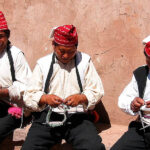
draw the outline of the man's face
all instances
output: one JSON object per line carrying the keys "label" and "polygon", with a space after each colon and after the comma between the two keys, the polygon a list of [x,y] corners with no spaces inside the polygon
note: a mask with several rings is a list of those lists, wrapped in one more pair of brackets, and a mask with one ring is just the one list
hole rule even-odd
{"label": "man's face", "polygon": [[2,53],[6,47],[7,46],[8,38],[5,33],[6,32],[0,31],[0,53]]}
{"label": "man's face", "polygon": [[66,47],[67,46],[56,45],[58,46],[54,46],[54,50],[57,57],[59,61],[65,64],[69,62],[70,62],[70,59],[71,61],[74,57],[77,51],[77,50],[76,46],[72,46]]}

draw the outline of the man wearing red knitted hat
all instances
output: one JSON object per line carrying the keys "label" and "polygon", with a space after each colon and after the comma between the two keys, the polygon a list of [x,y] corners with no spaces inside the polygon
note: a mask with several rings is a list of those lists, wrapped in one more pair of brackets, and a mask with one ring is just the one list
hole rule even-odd
{"label": "man wearing red knitted hat", "polygon": [[131,81],[130,82],[126,87],[121,94],[119,98],[118,105],[121,109],[122,110],[126,113],[133,116],[138,115],[138,119],[130,123],[128,130],[112,147],[111,150],[150,150],[150,70],[150,36],[149,36],[143,40],[143,44],[145,45],[144,49],[144,53],[146,61],[146,65],[142,66],[138,68],[133,72],[133,76]]}
{"label": "man wearing red knitted hat", "polygon": [[8,28],[7,23],[5,19],[4,15],[0,10],[0,65],[0,94],[0,142],[9,134],[15,129],[19,127],[21,124],[22,108],[18,107],[20,105],[18,104],[23,104],[22,98],[23,96],[23,92],[25,89],[28,77],[31,76],[31,71],[27,62],[23,54],[20,49],[16,48],[16,47],[11,45],[9,39],[10,34],[10,30]]}
{"label": "man wearing red knitted hat", "polygon": [[89,109],[92,110],[98,101],[103,96],[104,92],[102,83],[100,78],[96,71],[94,66],[91,60],[90,56],[84,53],[77,51],[78,41],[78,37],[75,26],[71,25],[65,25],[53,29],[51,36],[53,39],[52,43],[54,52],[38,60],[36,65],[28,88],[24,95],[24,101],[27,107],[28,107],[34,111],[34,118],[33,123],[30,129],[25,142],[21,150],[30,150],[28,149],[36,150],[40,149],[47,150],[57,143],[60,143],[62,139],[65,139],[67,143],[70,143],[74,149],[79,150],[105,150],[105,147],[100,136],[99,136],[95,127],[91,119],[91,115],[87,113]]}

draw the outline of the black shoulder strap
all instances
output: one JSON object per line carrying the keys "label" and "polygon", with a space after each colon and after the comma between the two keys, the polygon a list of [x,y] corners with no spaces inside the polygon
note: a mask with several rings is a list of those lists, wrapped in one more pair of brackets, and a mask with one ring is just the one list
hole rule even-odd
{"label": "black shoulder strap", "polygon": [[13,82],[16,81],[15,73],[14,64],[12,56],[10,49],[10,42],[8,40],[9,43],[7,45],[7,53],[10,65],[10,69],[12,77],[12,80]]}
{"label": "black shoulder strap", "polygon": [[137,82],[138,86],[139,93],[139,97],[143,98],[144,94],[144,91],[146,86],[146,82],[149,70],[148,66],[144,66],[137,68],[133,73]]}
{"label": "black shoulder strap", "polygon": [[77,56],[75,56],[75,65],[77,78],[78,83],[80,90],[81,94],[83,92],[83,88],[82,84],[79,73],[77,65]]}
{"label": "black shoulder strap", "polygon": [[[44,92],[47,93],[48,93],[49,82],[51,78],[53,71],[53,66],[55,62],[55,55],[53,52],[52,60],[49,70],[45,84]],[[78,84],[80,88],[80,91],[82,94],[83,90],[83,89],[80,77],[79,72],[77,67],[77,63],[76,59],[77,59],[75,55],[75,65],[77,77]]]}
{"label": "black shoulder strap", "polygon": [[51,64],[49,70],[45,84],[44,92],[47,93],[48,93],[48,89],[50,80],[53,72],[53,66],[55,62],[55,54],[53,52]]}

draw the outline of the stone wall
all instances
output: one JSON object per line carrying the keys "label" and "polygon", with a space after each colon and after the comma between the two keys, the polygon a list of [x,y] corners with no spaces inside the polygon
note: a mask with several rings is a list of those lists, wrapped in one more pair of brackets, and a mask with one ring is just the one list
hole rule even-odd
{"label": "stone wall", "polygon": [[143,47],[141,42],[146,36],[150,34],[150,29],[149,25],[150,21],[150,13],[149,8],[150,4],[150,0],[0,0],[0,10],[4,12],[6,18],[11,31],[11,35],[10,39],[12,43],[23,50],[32,69],[34,68],[37,59],[51,52],[52,50],[51,43],[48,37],[52,27],[67,24],[73,24],[77,27],[79,38],[79,45],[78,49],[91,55],[93,61],[97,70],[101,77],[105,88],[105,95],[102,100],[105,109],[109,116],[111,123],[126,124],[133,118],[121,112],[117,106],[118,97],[125,86],[130,80],[134,69],[140,65],[145,64],[143,53]]}

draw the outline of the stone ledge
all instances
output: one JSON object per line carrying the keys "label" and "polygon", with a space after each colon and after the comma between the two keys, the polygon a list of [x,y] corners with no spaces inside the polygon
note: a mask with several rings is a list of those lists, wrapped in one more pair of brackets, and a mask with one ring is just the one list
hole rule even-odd
{"label": "stone ledge", "polygon": [[[127,129],[128,127],[123,125],[119,125],[113,124],[111,126],[107,124],[96,124],[96,126],[99,132],[100,137],[101,136],[106,147],[106,150],[109,150],[112,145],[116,142]],[[27,128],[21,129],[16,129],[14,132],[14,134],[12,134],[6,138],[0,146],[0,149],[3,150],[20,150],[23,143],[27,134],[28,130],[31,127],[29,126],[25,127]],[[72,150],[71,146],[68,143],[67,145],[63,139],[62,144],[58,144],[54,146],[52,150]]]}

